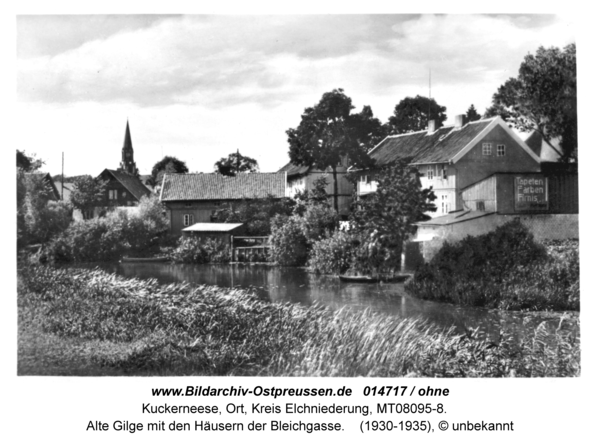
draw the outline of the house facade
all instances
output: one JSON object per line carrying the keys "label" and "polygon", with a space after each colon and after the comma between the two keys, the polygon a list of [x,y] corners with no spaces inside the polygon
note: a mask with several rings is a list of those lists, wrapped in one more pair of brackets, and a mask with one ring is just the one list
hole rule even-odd
{"label": "house facade", "polygon": [[[500,117],[465,123],[465,115],[456,116],[454,126],[438,128],[432,120],[427,130],[405,134],[389,136],[369,152],[377,167],[382,167],[400,159],[419,171],[422,186],[426,188],[431,187],[437,197],[435,201],[437,210],[427,214],[432,217],[439,217],[463,208],[464,203],[461,196],[461,190],[497,172],[529,172],[534,173],[540,171],[540,160],[530,147],[513,132]],[[368,170],[360,175],[357,192],[360,197],[377,190],[377,183],[370,179]]]}
{"label": "house facade", "polygon": [[[314,185],[317,180],[323,177],[326,179],[327,183],[325,190],[329,198],[329,203],[333,208],[334,193],[334,183],[332,171],[329,169],[325,171],[317,169],[313,167],[295,165],[290,162],[277,172],[287,174],[286,193],[287,197],[292,198],[306,190],[310,191],[314,189]],[[354,186],[347,178],[348,169],[347,160],[344,159],[341,165],[336,169],[337,179],[337,188],[338,210],[341,215],[348,215],[354,194]]]}
{"label": "house facade", "polygon": [[170,224],[171,234],[181,234],[182,230],[197,223],[211,223],[217,210],[229,207],[234,207],[245,200],[271,197],[283,199],[286,195],[286,173],[255,173],[239,174],[233,177],[212,173],[200,174],[165,174],[161,188],[160,199],[167,207]]}
{"label": "house facade", "polygon": [[105,208],[122,207],[127,207],[136,206],[142,197],[150,195],[151,191],[143,184],[137,176],[128,173],[121,170],[116,170],[106,169],[97,177],[107,183],[105,191],[99,205]]}

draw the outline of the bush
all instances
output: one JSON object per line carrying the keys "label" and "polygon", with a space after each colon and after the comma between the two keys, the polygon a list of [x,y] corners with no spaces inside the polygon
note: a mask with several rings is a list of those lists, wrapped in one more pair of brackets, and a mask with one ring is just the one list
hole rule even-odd
{"label": "bush", "polygon": [[45,252],[47,258],[53,261],[72,262],[108,261],[118,259],[125,254],[132,254],[140,256],[145,256],[159,251],[160,238],[167,234],[167,227],[166,220],[162,220],[163,215],[157,215],[156,210],[151,208],[156,202],[142,200],[143,204],[139,213],[130,216],[126,211],[117,210],[108,213],[106,217],[74,222],[54,240],[50,243]]}
{"label": "bush", "polygon": [[275,217],[271,225],[271,234],[269,237],[271,260],[279,265],[300,266],[305,264],[308,255],[309,245],[302,228],[302,218],[296,215],[288,218],[280,217]]}
{"label": "bush", "polygon": [[178,246],[171,252],[171,259],[176,262],[202,264],[211,262],[214,263],[225,263],[230,261],[231,251],[228,245],[215,239],[209,238],[203,238],[192,236],[184,236],[179,239]]}
{"label": "bush", "polygon": [[331,235],[315,243],[311,250],[308,264],[311,270],[317,273],[332,274],[340,274],[351,268],[353,259],[353,251],[356,246],[354,236],[344,231],[336,231]]}
{"label": "bush", "polygon": [[300,222],[300,223],[303,234],[310,245],[324,238],[333,232],[337,227],[339,222],[337,213],[332,208],[325,204],[314,204],[307,206],[302,217],[295,216]]}
{"label": "bush", "polygon": [[476,237],[468,237],[454,244],[445,243],[430,262],[419,267],[411,281],[405,285],[406,289],[417,297],[459,304],[508,309],[552,309],[556,310],[579,309],[579,261],[577,248],[573,246],[560,248],[555,247],[547,253],[544,246],[535,242],[532,234],[516,219],[499,227],[495,231]]}

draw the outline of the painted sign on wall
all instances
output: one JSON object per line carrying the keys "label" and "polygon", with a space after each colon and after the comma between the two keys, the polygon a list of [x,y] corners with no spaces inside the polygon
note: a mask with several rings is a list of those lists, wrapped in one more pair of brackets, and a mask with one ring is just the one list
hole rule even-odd
{"label": "painted sign on wall", "polygon": [[548,185],[547,178],[540,175],[520,175],[515,177],[514,188],[515,186],[515,211],[543,211],[548,210]]}

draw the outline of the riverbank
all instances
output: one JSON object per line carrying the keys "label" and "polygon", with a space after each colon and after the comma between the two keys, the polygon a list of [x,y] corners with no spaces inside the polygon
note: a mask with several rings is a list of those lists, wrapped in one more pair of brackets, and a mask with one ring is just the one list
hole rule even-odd
{"label": "riverbank", "polygon": [[460,305],[517,311],[580,311],[580,277],[579,244],[577,240],[548,241],[540,243],[535,242],[532,235],[519,223],[508,223],[489,233],[475,237],[468,237],[456,243],[445,243],[431,261],[419,267],[405,288],[411,295],[421,299]]}
{"label": "riverbank", "polygon": [[[127,279],[96,270],[72,269],[57,269],[41,266],[30,266],[19,269],[18,284],[19,330],[19,375],[221,375],[322,376],[423,376],[427,377],[578,376],[580,371],[580,350],[578,333],[559,328],[551,337],[543,325],[537,328],[536,333],[516,345],[506,339],[492,343],[484,338],[442,330],[422,320],[403,320],[367,312],[331,311],[323,308],[264,302],[248,291],[186,284],[161,285],[156,282]],[[546,345],[549,338],[554,344]]]}

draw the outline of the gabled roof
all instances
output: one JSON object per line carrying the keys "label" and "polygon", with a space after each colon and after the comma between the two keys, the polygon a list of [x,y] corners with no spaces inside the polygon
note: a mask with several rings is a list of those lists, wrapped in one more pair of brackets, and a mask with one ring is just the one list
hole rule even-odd
{"label": "gabled roof", "polygon": [[264,198],[268,196],[279,198],[285,197],[286,173],[243,173],[233,177],[214,173],[198,174],[165,174],[163,180],[160,201],[183,201],[206,200],[231,200]]}
{"label": "gabled roof", "polygon": [[140,180],[138,177],[129,174],[122,171],[115,170],[105,169],[101,174],[107,173],[111,175],[120,183],[139,201],[142,197],[150,194],[151,192]]}
{"label": "gabled roof", "polygon": [[525,140],[526,145],[533,151],[544,161],[556,162],[560,160],[560,155],[556,150],[560,151],[560,142],[559,138],[550,139],[551,145],[543,139],[541,134],[537,131],[533,131]]}
{"label": "gabled roof", "polygon": [[26,175],[30,176],[35,177],[44,181],[46,185],[47,190],[51,192],[51,195],[54,200],[60,200],[60,194],[52,177],[49,173],[39,172],[27,172]]}
{"label": "gabled roof", "polygon": [[278,171],[278,173],[287,173],[288,178],[296,176],[299,176],[307,174],[309,172],[310,168],[309,166],[299,166],[292,164],[294,163],[289,162]]}
{"label": "gabled roof", "polygon": [[405,134],[389,136],[371,150],[369,154],[375,161],[376,166],[382,166],[397,160],[403,160],[413,164],[427,164],[456,162],[472,148],[487,134],[498,125],[502,126],[515,141],[535,159],[539,162],[539,157],[506,125],[500,117],[470,122],[458,129],[453,126],[443,127],[430,134],[427,130]]}

